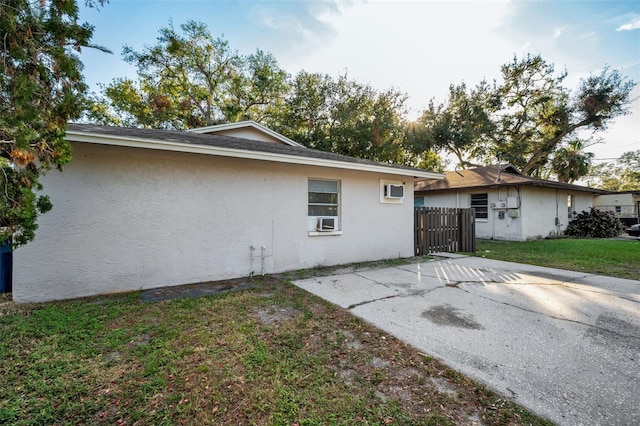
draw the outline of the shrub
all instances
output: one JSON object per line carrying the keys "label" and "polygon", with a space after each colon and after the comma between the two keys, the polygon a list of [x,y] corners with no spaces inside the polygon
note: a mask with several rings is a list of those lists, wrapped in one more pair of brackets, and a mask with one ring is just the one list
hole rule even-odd
{"label": "shrub", "polygon": [[592,207],[591,206],[590,211],[584,211],[576,215],[575,219],[569,223],[564,233],[568,236],[579,237],[608,238],[617,236],[621,234],[623,230],[623,225],[617,217],[610,211],[601,211]]}

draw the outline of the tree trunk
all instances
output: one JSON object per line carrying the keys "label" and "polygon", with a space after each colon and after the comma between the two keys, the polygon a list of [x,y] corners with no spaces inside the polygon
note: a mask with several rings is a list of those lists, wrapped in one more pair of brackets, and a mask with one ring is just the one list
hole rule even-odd
{"label": "tree trunk", "polygon": [[567,135],[571,133],[580,127],[586,126],[594,121],[588,118],[570,126],[548,141],[539,149],[532,156],[523,167],[522,172],[525,176],[530,176],[531,172],[536,168],[540,159],[553,148]]}

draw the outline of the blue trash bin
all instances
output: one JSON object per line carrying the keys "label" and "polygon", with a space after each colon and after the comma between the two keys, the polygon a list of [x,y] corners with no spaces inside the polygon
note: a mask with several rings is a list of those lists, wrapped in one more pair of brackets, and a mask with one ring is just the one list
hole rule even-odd
{"label": "blue trash bin", "polygon": [[0,293],[12,293],[12,247],[11,240],[10,240],[0,246]]}

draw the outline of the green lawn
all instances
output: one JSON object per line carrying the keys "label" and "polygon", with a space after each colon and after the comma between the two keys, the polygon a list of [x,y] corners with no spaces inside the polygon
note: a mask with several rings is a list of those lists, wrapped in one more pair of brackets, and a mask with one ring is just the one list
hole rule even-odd
{"label": "green lawn", "polygon": [[335,306],[325,302],[276,277],[264,277],[250,290],[152,303],[141,302],[138,294],[32,305],[16,305],[5,297],[0,297],[0,424],[25,425],[59,424],[194,425],[446,425],[469,424],[496,425],[549,425],[510,401]]}
{"label": "green lawn", "polygon": [[617,240],[609,239],[551,239],[522,242],[481,240],[477,240],[475,255],[493,259],[523,263],[591,273],[615,277],[640,280],[640,240],[636,239]]}

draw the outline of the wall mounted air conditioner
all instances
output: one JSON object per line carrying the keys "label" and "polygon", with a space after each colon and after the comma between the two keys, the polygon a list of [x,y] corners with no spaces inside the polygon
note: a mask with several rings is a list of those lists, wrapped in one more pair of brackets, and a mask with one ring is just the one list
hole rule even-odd
{"label": "wall mounted air conditioner", "polygon": [[316,230],[320,232],[327,232],[334,231],[336,228],[336,218],[322,217],[317,219],[317,221]]}
{"label": "wall mounted air conditioner", "polygon": [[390,184],[386,184],[384,187],[384,198],[393,199],[400,199],[404,198],[404,185]]}

